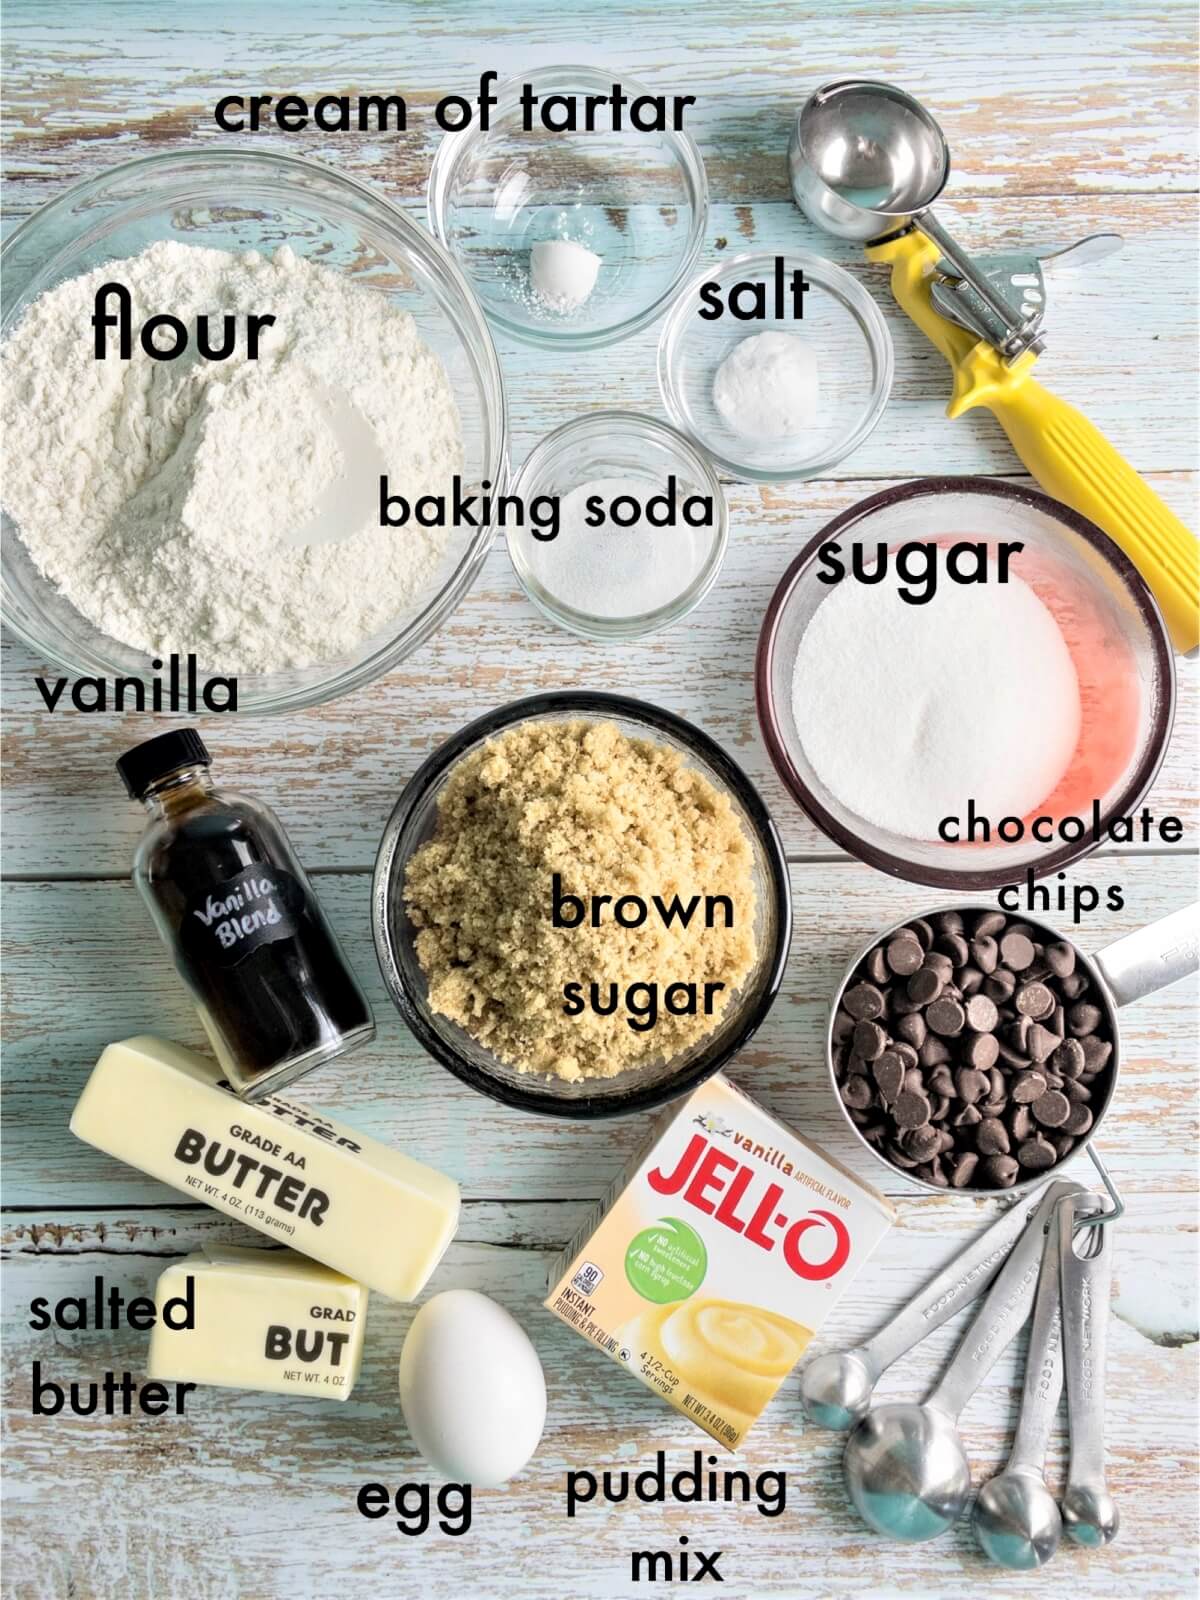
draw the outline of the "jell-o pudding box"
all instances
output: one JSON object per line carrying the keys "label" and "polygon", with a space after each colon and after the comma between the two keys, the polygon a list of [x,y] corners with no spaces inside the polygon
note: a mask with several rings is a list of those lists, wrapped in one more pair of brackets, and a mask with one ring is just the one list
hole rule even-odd
{"label": "jell-o pudding box", "polygon": [[719,1074],[666,1114],[553,1268],[546,1307],[731,1451],[736,1449],[890,1227],[895,1213],[885,1198],[775,1119]]}

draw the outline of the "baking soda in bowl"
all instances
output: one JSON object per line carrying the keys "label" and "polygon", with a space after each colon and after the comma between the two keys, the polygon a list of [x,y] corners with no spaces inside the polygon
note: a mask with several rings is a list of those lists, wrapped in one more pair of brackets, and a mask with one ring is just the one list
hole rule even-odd
{"label": "baking soda in bowl", "polygon": [[[1073,627],[1075,650],[1042,595],[1054,587],[1045,581],[1028,583],[1013,573],[1002,583],[990,556],[986,583],[941,582],[922,604],[905,599],[893,581],[842,580],[817,608],[800,641],[793,672],[793,713],[802,748],[817,778],[844,807],[877,827],[907,838],[936,840],[941,820],[965,813],[969,799],[987,817],[1027,816],[1051,797],[1076,791],[1066,777],[1073,769],[1085,716],[1079,664],[1089,658],[1084,627]],[[1095,718],[1103,698],[1103,684],[1088,674],[1088,716]],[[1082,609],[1071,620],[1082,624]]]}

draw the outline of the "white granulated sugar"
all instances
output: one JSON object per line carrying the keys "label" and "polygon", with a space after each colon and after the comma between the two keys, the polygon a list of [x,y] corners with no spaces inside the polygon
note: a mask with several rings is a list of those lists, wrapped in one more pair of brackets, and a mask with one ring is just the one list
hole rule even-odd
{"label": "white granulated sugar", "polygon": [[728,427],[740,435],[761,440],[774,440],[798,434],[818,421],[820,393],[819,367],[815,349],[801,335],[767,330],[740,341],[723,360],[713,380],[713,399],[716,410]]}
{"label": "white granulated sugar", "polygon": [[[345,501],[357,523],[335,542],[296,546],[286,536],[310,523],[317,498],[343,473],[344,459],[321,396],[343,395],[371,427],[394,492],[447,494],[462,465],[461,423],[446,373],[407,315],[382,294],[281,247],[272,259],[160,241],[137,256],[67,281],[33,303],[3,348],[5,431],[21,448],[9,450],[3,501],[36,565],[83,615],[106,634],[154,656],[194,651],[205,670],[254,674],[347,656],[424,599],[450,537],[447,529],[379,527],[378,493],[348,482]],[[133,356],[120,361],[113,329],[106,360],[95,359],[91,321],[97,288],[110,279],[126,285],[132,297]],[[172,361],[155,361],[141,349],[136,332],[145,318],[164,312],[179,318],[193,333],[187,351]],[[223,312],[238,313],[236,353],[226,361],[207,361],[195,354],[195,318],[206,312],[217,334]],[[261,336],[259,359],[244,359],[246,313],[276,316]]]}
{"label": "white granulated sugar", "polygon": [[992,566],[987,584],[963,585],[942,579],[929,603],[914,606],[902,599],[891,576],[875,586],[844,578],[818,606],[799,643],[791,695],[800,744],[818,779],[846,809],[893,834],[934,840],[941,819],[965,813],[968,799],[987,817],[1025,816],[1049,797],[1072,760],[1080,729],[1080,691],[1075,668],[1059,627],[1037,594],[1016,576],[997,584]]}
{"label": "white granulated sugar", "polygon": [[579,242],[562,239],[553,239],[535,243],[532,248],[530,265],[532,286],[537,300],[545,307],[559,314],[569,314],[579,309],[590,296],[595,286],[603,259]]}

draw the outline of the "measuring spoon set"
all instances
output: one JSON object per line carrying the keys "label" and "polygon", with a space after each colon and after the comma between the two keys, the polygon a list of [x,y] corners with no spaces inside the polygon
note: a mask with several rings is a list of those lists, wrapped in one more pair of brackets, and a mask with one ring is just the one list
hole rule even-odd
{"label": "measuring spoon set", "polygon": [[[1049,1183],[1031,1213],[1028,1203],[1017,1203],[932,1279],[887,1326],[859,1348],[823,1355],[807,1367],[800,1382],[806,1414],[819,1426],[849,1432],[842,1468],[853,1506],[876,1532],[902,1542],[921,1542],[942,1535],[964,1514],[970,1497],[971,1472],[958,1430],[958,1418],[999,1357],[1033,1314],[1018,1424],[1009,1462],[979,1492],[972,1513],[973,1530],[983,1552],[996,1564],[1018,1570],[1034,1570],[1052,1559],[1064,1531],[1075,1543],[1095,1548],[1113,1540],[1119,1519],[1104,1479],[1103,1431],[1105,1349],[1112,1266],[1112,1226],[1104,1226],[1098,1200],[1074,1182]],[[886,1369],[987,1291],[944,1374],[922,1403],[871,1404],[874,1387]],[[1068,1479],[1060,1507],[1045,1484],[1044,1461],[1066,1374],[1070,1443]]]}

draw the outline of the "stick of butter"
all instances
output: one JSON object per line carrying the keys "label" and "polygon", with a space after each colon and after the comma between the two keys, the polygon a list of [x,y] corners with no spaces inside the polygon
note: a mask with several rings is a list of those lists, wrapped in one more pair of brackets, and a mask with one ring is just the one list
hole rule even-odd
{"label": "stick of butter", "polygon": [[392,1298],[409,1301],[420,1293],[455,1234],[459,1213],[459,1186],[450,1178],[318,1112],[272,1095],[249,1105],[227,1088],[216,1063],[177,1044],[141,1035],[109,1046],[101,1055],[71,1117],[70,1130],[82,1140],[275,1239]]}
{"label": "stick of butter", "polygon": [[[368,1292],[363,1286],[288,1249],[277,1251],[227,1247],[206,1249],[172,1264],[159,1277],[156,1290],[157,1319],[153,1329],[147,1361],[147,1377],[345,1400],[354,1388],[361,1362]],[[164,1321],[165,1302],[185,1295],[189,1276],[193,1281],[193,1322],[191,1327],[173,1328]]]}

